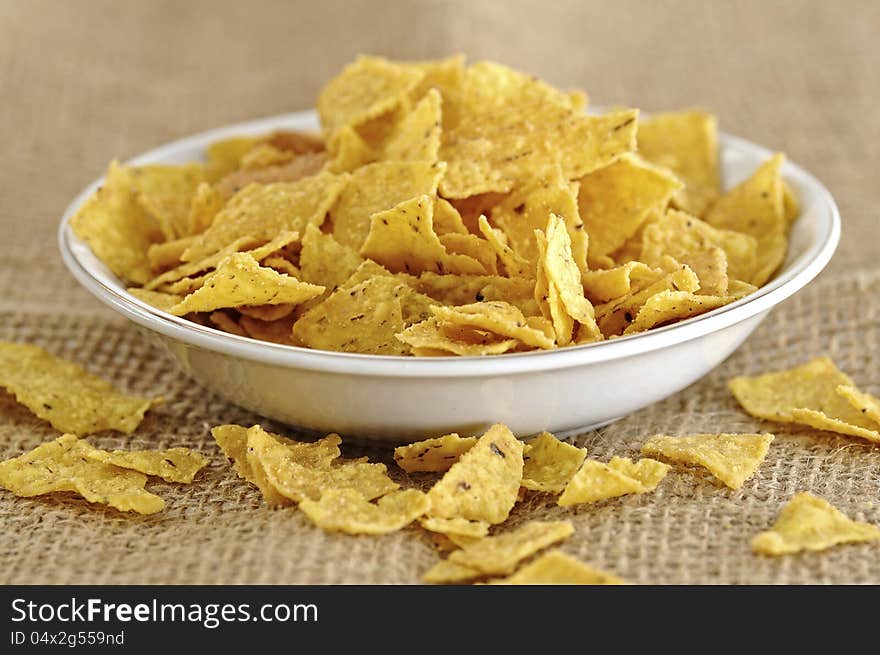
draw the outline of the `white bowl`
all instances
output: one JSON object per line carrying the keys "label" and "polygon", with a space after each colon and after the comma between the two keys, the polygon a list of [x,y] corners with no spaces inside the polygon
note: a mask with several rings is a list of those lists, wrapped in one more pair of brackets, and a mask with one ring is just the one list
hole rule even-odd
{"label": "white bowl", "polygon": [[[454,432],[476,434],[495,422],[504,422],[520,437],[547,430],[560,435],[599,427],[664,398],[695,382],[728,357],[753,331],[773,307],[806,285],[825,267],[838,244],[841,220],[831,195],[815,177],[788,161],[782,173],[801,201],[802,215],[794,225],[787,260],[777,276],[751,296],[682,323],[606,342],[547,351],[484,357],[409,358],[328,352],[274,344],[232,335],[161,312],[127,293],[124,286],[71,231],[68,219],[102,181],[91,184],[66,208],[58,235],[64,262],[79,282],[100,300],[150,333],[196,382],[237,404],[283,423],[318,432],[331,432],[376,440],[399,441]],[[201,159],[208,143],[231,135],[264,133],[276,129],[317,129],[315,112],[301,112],[232,125],[171,143],[131,160],[133,164],[188,162]],[[746,178],[772,152],[737,137],[720,135],[722,169],[726,188]]]}

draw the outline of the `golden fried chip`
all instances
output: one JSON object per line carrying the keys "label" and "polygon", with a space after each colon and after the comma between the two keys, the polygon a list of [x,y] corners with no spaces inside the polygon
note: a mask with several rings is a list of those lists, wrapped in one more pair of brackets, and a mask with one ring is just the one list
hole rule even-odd
{"label": "golden fried chip", "polygon": [[120,393],[108,382],[88,372],[72,362],[58,358],[38,346],[0,341],[0,385],[15,396],[16,400],[30,409],[36,416],[49,422],[58,430],[83,435],[110,429],[130,434],[142,421],[146,411],[160,401]]}
{"label": "golden fried chip", "polygon": [[330,489],[338,490],[349,489],[355,491],[366,500],[371,500],[396,490],[399,486],[387,476],[385,465],[380,463],[350,462],[325,464],[326,459],[320,459],[316,462],[304,460],[301,452],[292,450],[288,445],[278,440],[257,425],[247,431],[247,460],[252,470],[258,465],[267,485],[272,493],[264,495],[271,504],[274,493],[291,501],[299,502],[306,499],[317,500]]}
{"label": "golden fried chip", "polygon": [[441,322],[473,327],[516,339],[529,346],[547,349],[555,347],[554,341],[545,331],[529,325],[526,319],[518,308],[506,302],[489,300],[455,307],[432,306],[431,310]]}
{"label": "golden fried chip", "polygon": [[449,518],[440,518],[429,516],[425,516],[420,519],[421,526],[429,531],[446,535],[459,547],[468,542],[472,542],[487,536],[490,525],[484,521],[470,521],[461,517]]}
{"label": "golden fried chip", "polygon": [[506,426],[497,423],[489,429],[444,475],[427,493],[431,502],[430,516],[442,518],[462,518],[474,521],[484,521],[494,524],[504,521],[515,504],[522,474],[523,462],[522,453],[523,447]]}
{"label": "golden fried chip", "polygon": [[478,571],[484,575],[507,575],[513,572],[521,561],[544,549],[569,537],[575,530],[569,521],[531,521],[511,531],[485,538],[450,554],[449,561]]}
{"label": "golden fried chip", "polygon": [[131,170],[112,161],[102,186],[90,196],[70,220],[70,225],[75,234],[87,244],[98,258],[118,277],[131,283],[142,284],[151,278],[150,266],[147,254],[149,247],[163,239],[161,229],[148,212],[137,202]]}
{"label": "golden fried chip", "polygon": [[533,296],[534,281],[522,278],[511,279],[492,275],[440,275],[432,273],[423,273],[417,278],[408,279],[407,283],[415,290],[446,305],[465,305],[485,301],[503,301],[515,306],[525,315],[532,316],[539,312]]}
{"label": "golden fried chip", "polygon": [[268,322],[279,320],[288,316],[294,311],[294,305],[287,303],[274,305],[270,304],[264,305],[242,305],[236,308],[241,315]]}
{"label": "golden fried chip", "polygon": [[790,186],[784,181],[782,182],[783,204],[783,208],[786,221],[789,226],[799,217],[801,210],[799,202]]}
{"label": "golden fried chip", "polygon": [[400,530],[426,512],[429,506],[429,502],[425,494],[415,489],[393,491],[381,497],[376,504],[369,502],[357,490],[350,489],[326,489],[318,501],[303,499],[299,504],[299,509],[320,528],[329,531],[336,531],[354,535],[361,534],[380,535]]}
{"label": "golden fried chip", "polygon": [[485,216],[481,215],[478,220],[478,225],[481,233],[494,251],[508,277],[530,278],[533,274],[534,266],[527,260],[518,254],[506,244],[507,237],[502,231],[492,228]]}
{"label": "golden fried chip", "polygon": [[259,137],[233,137],[214,142],[207,149],[207,156],[206,173],[210,181],[215,181],[238,169],[240,165],[241,158],[260,141]]}
{"label": "golden fried chip", "polygon": [[338,172],[331,169],[326,153],[310,152],[293,157],[289,162],[261,168],[245,168],[229,174],[216,183],[214,187],[218,195],[224,202],[252,184],[267,185],[275,183],[292,183],[317,175],[322,172]]}
{"label": "golden fried chip", "polygon": [[705,434],[677,437],[657,435],[643,445],[641,449],[641,454],[660,456],[675,462],[702,466],[731,489],[739,489],[747,480],[753,476],[765,458],[774,435],[766,434]]}
{"label": "golden fried chip", "polygon": [[334,236],[338,242],[359,251],[371,230],[371,218],[374,214],[390,210],[404,202],[425,195],[433,197],[436,193],[438,183],[445,170],[445,164],[417,161],[413,162],[379,162],[363,166],[354,171],[341,193],[338,201],[330,212]]}
{"label": "golden fried chip", "polygon": [[753,278],[757,268],[757,258],[758,242],[753,236],[732,230],[715,228],[691,215],[671,209],[646,225],[642,233],[640,260],[651,266],[659,265],[664,255],[672,256],[683,263],[691,266],[699,275],[699,271],[691,263],[690,259],[715,247],[720,248],[724,251],[727,261],[727,272],[730,278],[748,280]]}
{"label": "golden fried chip", "polygon": [[669,169],[683,181],[686,186],[675,193],[674,200],[677,207],[696,215],[701,215],[718,197],[720,190],[717,132],[717,120],[715,116],[698,110],[681,111],[657,114],[640,122],[637,137],[639,153],[648,161]]}
{"label": "golden fried chip", "polygon": [[517,585],[618,585],[627,584],[624,580],[612,574],[594,569],[574,558],[558,550],[552,550],[543,554],[505,579],[493,580],[491,584]]}
{"label": "golden fried chip", "polygon": [[643,286],[646,281],[655,279],[660,276],[655,269],[639,261],[630,261],[623,265],[608,269],[589,270],[581,274],[585,295],[594,303],[606,303],[631,293],[635,288]]}
{"label": "golden fried chip", "polygon": [[578,448],[558,439],[548,432],[544,432],[526,444],[531,447],[524,455],[524,464],[521,486],[527,489],[545,492],[557,493],[563,490],[582,464],[586,456],[586,449]]}
{"label": "golden fried chip", "polygon": [[159,497],[143,489],[148,478],[141,473],[90,460],[85,456],[93,448],[72,434],[65,434],[55,440],[41,445],[33,450],[18,457],[0,462],[0,485],[20,497],[29,497],[56,492],[70,491],[78,494],[91,503],[105,504],[122,511],[133,511],[143,514],[153,514],[163,509],[166,503]]}
{"label": "golden fried chip", "polygon": [[170,313],[171,308],[175,306],[182,300],[182,296],[175,294],[154,291],[138,288],[128,288],[127,292],[136,298],[162,311]]}
{"label": "golden fried chip", "polygon": [[234,195],[217,214],[212,223],[183,254],[183,260],[191,263],[216,253],[243,236],[265,244],[283,231],[303,233],[308,224],[320,225],[346,184],[346,176],[327,173],[321,173],[293,182],[277,182],[269,184],[250,184]]}
{"label": "golden fried chip", "polygon": [[491,220],[507,237],[510,248],[527,261],[533,263],[538,260],[538,250],[534,235],[536,229],[546,232],[550,215],[554,214],[563,218],[570,237],[573,257],[582,271],[587,270],[587,236],[578,207],[579,184],[567,181],[559,167],[555,166],[539,178],[533,179],[518,187],[491,210]]}
{"label": "golden fried chip", "polygon": [[178,447],[159,451],[152,450],[142,451],[126,451],[122,450],[106,451],[98,449],[92,449],[86,452],[86,457],[90,460],[116,466],[120,468],[137,471],[146,475],[157,476],[168,482],[191,483],[198,472],[207,465],[208,459],[199,453],[191,449]]}
{"label": "golden fried chip", "polygon": [[751,277],[744,280],[760,287],[771,277],[783,262],[787,249],[787,222],[784,211],[781,170],[785,155],[777,154],[766,162],[747,180],[727,192],[710,208],[705,217],[705,221],[714,227],[742,232],[755,237],[758,243],[756,272]]}
{"label": "golden fried chip", "polygon": [[412,111],[405,115],[390,133],[379,158],[388,161],[422,161],[432,163],[437,162],[441,133],[441,95],[436,89],[429,89]]}
{"label": "golden fried chip", "polygon": [[221,330],[233,334],[240,336],[247,336],[246,331],[239,325],[238,321],[227,313],[222,311],[214,311],[209,316],[209,321]]}
{"label": "golden fried chip", "polygon": [[246,305],[300,304],[323,293],[324,287],[309,284],[262,266],[249,253],[236,253],[221,261],[216,270],[206,280],[202,287],[186,297],[177,305],[171,309],[171,313],[179,316],[192,312],[201,312]]}
{"label": "golden fried chip", "polygon": [[195,236],[204,231],[210,226],[224,204],[224,199],[221,193],[213,186],[204,182],[197,187],[192,198],[187,220],[188,234]]}
{"label": "golden fried chip", "polygon": [[467,228],[464,224],[460,213],[448,200],[437,197],[434,204],[433,224],[435,232],[441,236],[445,234],[468,234]]}
{"label": "golden fried chip", "polygon": [[173,240],[154,244],[149,247],[147,255],[152,271],[163,271],[180,264],[182,254],[195,240],[196,236],[186,236]]}
{"label": "golden fried chip", "polygon": [[[496,253],[491,244],[485,239],[473,234],[450,233],[439,235],[439,239],[449,254],[456,255],[464,255],[479,262],[482,268],[481,273],[494,275],[498,273]],[[470,265],[467,272],[470,273]]]}
{"label": "golden fried chip", "polygon": [[373,149],[354,128],[346,126],[333,135],[332,139],[328,143],[330,158],[326,166],[326,171],[334,173],[345,173],[353,171],[376,160],[376,154]]}
{"label": "golden fried chip", "polygon": [[[479,340],[464,341],[456,338],[443,329],[443,325],[435,318],[428,319],[410,326],[405,330],[397,335],[398,339],[412,347],[414,352],[436,352],[443,355],[480,356],[505,353],[514,349],[521,344],[517,339],[503,339],[494,334],[482,332]],[[470,333],[477,334],[477,330]]]}
{"label": "golden fried chip", "polygon": [[371,217],[369,233],[360,251],[361,255],[369,258],[396,272],[418,273],[423,272],[477,274],[486,272],[483,266],[470,256],[449,253],[433,229],[433,202],[430,196],[422,195],[405,201],[386,211],[376,213]]}
{"label": "golden fried chip", "polygon": [[322,233],[320,229],[313,225],[309,225],[306,229],[302,242],[302,248],[299,261],[303,280],[312,284],[321,285],[331,292],[344,283],[357,269],[364,259],[354,250],[337,242],[332,235]]}
{"label": "golden fried chip", "polygon": [[199,186],[206,179],[202,164],[168,165],[154,164],[130,168],[132,183],[136,200],[159,226],[166,240],[173,240],[190,234],[190,207]]}
{"label": "golden fried chip", "polygon": [[880,442],[880,435],[877,424],[851,404],[849,400],[837,392],[838,386],[854,386],[852,380],[838,369],[829,357],[819,357],[799,367],[751,378],[738,377],[731,380],[728,385],[731,391],[746,412],[754,416],[777,422],[801,423],[822,429],[860,437],[870,441]]}
{"label": "golden fried chip", "polygon": [[648,458],[643,458],[636,462],[628,458],[614,457],[608,463],[609,468],[639,481],[642,485],[645,491],[653,491],[665,477],[671,467],[661,462]]}
{"label": "golden fried chip", "polygon": [[570,240],[563,219],[551,213],[547,226],[546,239],[546,251],[542,257],[541,264],[544,268],[549,285],[555,288],[559,295],[559,299],[566,313],[577,322],[588,335],[597,339],[602,337],[595,320],[594,308],[584,295],[580,271],[572,255]]}
{"label": "golden fried chip", "polygon": [[776,522],[770,530],[756,535],[752,541],[752,547],[755,552],[765,555],[776,556],[806,551],[821,551],[836,545],[847,543],[862,543],[880,540],[880,528],[870,524],[851,520],[837,509],[824,500],[806,492],[798,492],[781,511]]}
{"label": "golden fried chip", "polygon": [[239,164],[242,170],[257,170],[289,163],[296,157],[296,153],[288,150],[283,150],[269,143],[262,142],[257,144],[241,157]]}
{"label": "golden fried chip", "polygon": [[317,108],[325,134],[329,136],[346,126],[356,127],[395,109],[425,77],[425,73],[417,68],[395,63],[379,57],[360,56],[324,87],[318,98]]}
{"label": "golden fried chip", "polygon": [[725,305],[737,298],[730,296],[699,295],[683,291],[670,291],[666,290],[650,296],[640,308],[632,321],[623,331],[623,335],[633,334],[681,320],[693,317]]}
{"label": "golden fried chip", "polygon": [[238,323],[249,337],[275,343],[287,345],[301,345],[293,338],[292,329],[297,317],[292,315],[272,321],[266,321],[242,315]]}
{"label": "golden fried chip", "polygon": [[633,156],[624,156],[612,164],[595,171],[581,180],[578,202],[580,216],[590,237],[589,250],[589,260],[613,253],[625,243],[654,211],[664,208],[674,193],[682,187],[678,179],[664,170],[644,162]]}
{"label": "golden fried chip", "polygon": [[424,574],[422,579],[425,583],[432,584],[461,584],[475,580],[484,576],[481,572],[475,569],[455,563],[447,559],[448,560],[442,560]]}
{"label": "golden fried chip", "polygon": [[569,506],[586,503],[592,503],[629,494],[638,494],[648,492],[649,488],[638,479],[632,477],[604,463],[588,458],[567,484],[558,499],[557,504],[561,506]]}
{"label": "golden fried chip", "polygon": [[294,324],[293,335],[307,347],[346,352],[391,355],[404,355],[408,347],[394,336],[404,330],[401,297],[409,291],[406,286],[393,277],[380,276],[371,278],[352,287],[342,286],[322,302],[308,311]]}
{"label": "golden fried chip", "polygon": [[434,472],[445,472],[459,459],[461,455],[470,450],[477,441],[476,437],[461,437],[455,433],[425,440],[394,448],[394,460],[399,467],[408,473],[429,471]]}
{"label": "golden fried chip", "polygon": [[836,390],[838,394],[844,398],[856,409],[873,422],[880,428],[880,399],[860,390],[856,387],[851,385],[839,385]]}

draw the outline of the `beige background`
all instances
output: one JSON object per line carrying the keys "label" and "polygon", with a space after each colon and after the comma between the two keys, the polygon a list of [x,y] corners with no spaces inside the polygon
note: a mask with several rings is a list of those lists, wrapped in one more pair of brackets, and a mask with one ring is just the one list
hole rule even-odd
{"label": "beige background", "polygon": [[[132,439],[108,437],[99,442],[115,446],[144,443],[199,446],[215,460],[201,481],[189,488],[154,485],[170,501],[167,512],[147,518],[125,516],[67,499],[19,500],[0,492],[0,583],[414,582],[437,558],[428,541],[414,530],[375,540],[322,535],[293,511],[264,510],[255,492],[233,477],[207,435],[207,427],[222,421],[257,420],[182,381],[168,361],[142,336],[79,290],[60,263],[53,236],[61,211],[77,191],[100,174],[110,157],[125,158],[184,135],[226,123],[310,107],[323,81],[359,51],[417,59],[461,51],[473,58],[491,58],[540,75],[559,85],[585,87],[594,103],[635,105],[652,110],[699,104],[718,113],[723,129],[787,153],[826,182],[839,204],[844,221],[843,239],[835,260],[816,283],[780,308],[747,345],[711,376],[672,398],[580,440],[598,457],[635,454],[644,438],[659,431],[775,429],[740,414],[723,385],[732,374],[758,372],[827,352],[865,388],[879,393],[880,269],[877,264],[880,68],[880,4],[873,2],[525,2],[424,1],[358,2],[67,2],[0,0],[0,338],[38,342],[135,391],[161,393],[169,400]],[[794,491],[807,488],[830,499],[853,516],[880,524],[880,449],[808,430],[779,428],[777,441],[760,473],[739,492],[725,491],[704,478],[678,473],[650,497],[630,497],[575,512],[576,533],[566,550],[641,583],[792,582],[880,582],[880,548],[863,545],[780,560],[757,559],[747,550],[750,536],[765,527]],[[0,393],[0,456],[10,456],[54,436],[53,431]],[[532,507],[553,517],[570,513]]]}

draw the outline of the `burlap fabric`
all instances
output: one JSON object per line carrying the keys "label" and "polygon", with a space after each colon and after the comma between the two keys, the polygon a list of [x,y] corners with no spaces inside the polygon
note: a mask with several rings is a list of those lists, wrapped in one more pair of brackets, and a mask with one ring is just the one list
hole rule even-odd
{"label": "burlap fabric", "polygon": [[[124,389],[167,398],[132,437],[105,436],[94,441],[108,447],[186,445],[212,456],[210,468],[192,486],[152,485],[168,502],[167,510],[150,518],[124,515],[70,498],[17,499],[0,492],[0,583],[412,583],[438,559],[428,539],[414,529],[381,538],[333,537],[313,528],[294,509],[268,511],[257,492],[235,477],[207,433],[212,424],[259,419],[190,384],[145,336],[91,299],[63,270],[53,238],[64,205],[115,156],[125,158],[155,145],[214,125],[308,107],[323,80],[359,51],[416,59],[457,51],[507,62],[567,86],[583,86],[602,104],[630,103],[650,109],[699,104],[716,110],[725,129],[786,152],[829,184],[844,216],[844,235],[838,255],[820,279],[781,307],[737,353],[708,377],[675,396],[578,440],[595,456],[634,455],[651,434],[771,429],[779,436],[759,473],[736,493],[721,488],[708,478],[675,471],[653,495],[628,497],[571,512],[536,503],[518,508],[513,519],[569,517],[578,529],[564,550],[638,583],[880,583],[880,547],[850,546],[820,554],[771,559],[752,556],[748,540],[771,523],[781,505],[800,489],[820,494],[855,518],[880,524],[880,448],[806,429],[763,424],[741,413],[724,386],[729,377],[798,363],[814,355],[829,354],[867,390],[880,393],[880,268],[876,259],[877,187],[880,86],[875,35],[880,9],[876,3],[773,2],[376,2],[262,3],[260,7],[231,2],[69,3],[5,0],[0,3],[0,171],[3,181],[0,197],[0,338],[38,343],[109,378]],[[9,457],[57,435],[0,392],[0,457]]]}

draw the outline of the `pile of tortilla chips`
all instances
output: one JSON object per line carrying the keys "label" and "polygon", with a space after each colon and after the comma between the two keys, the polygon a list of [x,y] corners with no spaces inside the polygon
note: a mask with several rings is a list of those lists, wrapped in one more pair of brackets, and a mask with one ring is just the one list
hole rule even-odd
{"label": "pile of tortilla chips", "polygon": [[290,132],[226,139],[209,146],[204,164],[125,166],[112,162],[104,183],[71,220],[73,230],[140,300],[163,311],[240,336],[311,348],[382,355],[475,356],[585,344],[644,331],[705,313],[747,295],[769,279],[785,259],[789,229],[798,212],[796,199],[781,178],[782,155],[769,159],[747,180],[726,192],[720,188],[716,119],[701,111],[672,112],[640,121],[634,108],[588,116],[585,93],[559,90],[533,77],[488,61],[465,65],[463,57],[407,63],[362,56],[343,69],[318,95],[321,136]]}

